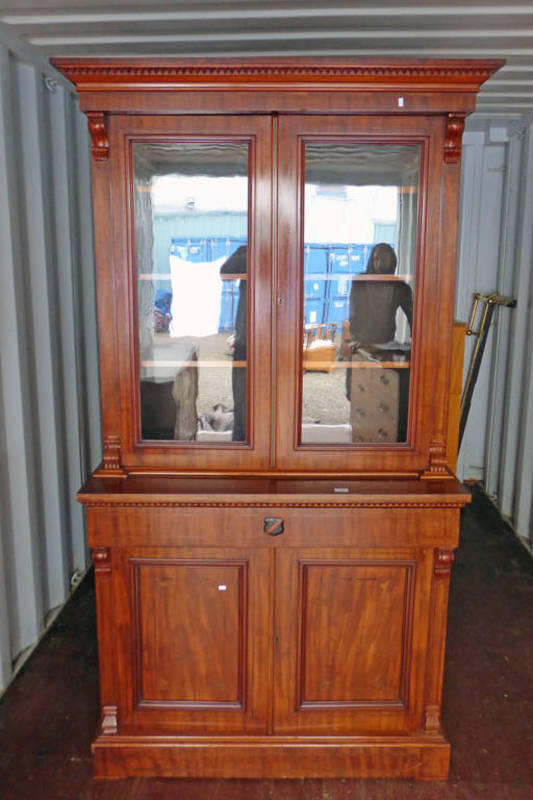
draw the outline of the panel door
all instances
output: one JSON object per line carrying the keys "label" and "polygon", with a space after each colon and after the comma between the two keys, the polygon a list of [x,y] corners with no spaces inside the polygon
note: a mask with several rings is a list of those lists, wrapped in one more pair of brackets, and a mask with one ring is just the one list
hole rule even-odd
{"label": "panel door", "polygon": [[431,578],[431,558],[427,552],[410,550],[363,550],[311,549],[279,551],[277,559],[277,584],[279,588],[275,622],[277,651],[276,674],[275,729],[278,733],[321,734],[405,733],[420,727],[422,720],[422,701]]}
{"label": "panel door", "polygon": [[443,378],[448,368],[448,332],[452,313],[454,257],[438,240],[448,236],[441,214],[448,215],[443,154],[444,120],[417,117],[307,116],[279,118],[278,331],[276,464],[279,468],[342,471],[418,471],[428,466],[431,439],[443,435],[447,389]]}
{"label": "panel door", "polygon": [[[110,163],[113,205],[106,180],[95,181],[99,208],[108,204],[112,222],[113,260],[102,253],[99,308],[102,343],[102,379],[104,436],[119,436],[123,467],[211,470],[263,469],[270,464],[271,368],[271,120],[267,117],[117,116],[110,119]],[[100,236],[107,235],[107,223]]]}
{"label": "panel door", "polygon": [[116,551],[115,604],[118,658],[119,690],[121,698],[118,714],[120,732],[175,733],[264,732],[266,728],[271,635],[268,586],[270,570],[268,552],[264,550],[164,548],[139,548]]}

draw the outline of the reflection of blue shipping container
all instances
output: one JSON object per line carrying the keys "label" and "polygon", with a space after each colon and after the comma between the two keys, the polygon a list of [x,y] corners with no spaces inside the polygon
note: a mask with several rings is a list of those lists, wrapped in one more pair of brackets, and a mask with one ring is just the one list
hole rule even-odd
{"label": "reflection of blue shipping container", "polygon": [[328,315],[327,322],[335,322],[339,324],[344,320],[349,319],[349,297],[342,299],[335,299],[331,300],[328,306]]}
{"label": "reflection of blue shipping container", "polygon": [[319,245],[304,245],[304,274],[327,274],[327,246]]}
{"label": "reflection of blue shipping container", "polygon": [[315,299],[313,300],[324,299],[326,282],[323,280],[316,278],[307,278],[304,285],[305,299],[308,300]]}
{"label": "reflection of blue shipping container", "polygon": [[233,332],[235,325],[235,321],[237,310],[237,306],[239,298],[239,281],[224,281],[222,286],[221,309],[219,321],[219,332]]}
{"label": "reflection of blue shipping container", "polygon": [[306,300],[305,305],[305,313],[304,315],[306,324],[320,323],[324,323],[323,315],[324,317],[324,303],[322,299],[318,300],[310,299],[312,300]]}
{"label": "reflection of blue shipping container", "polygon": [[[351,290],[351,275],[365,272],[373,244],[304,244],[304,313],[305,323],[341,322],[349,317],[349,298]],[[193,263],[208,262],[224,257],[228,258],[237,248],[246,243],[246,239],[233,236],[211,237],[172,237],[170,241],[170,254]],[[230,332],[234,330],[239,294],[239,281],[223,281],[219,325],[219,331]],[[170,280],[154,280],[154,288],[170,291]],[[169,267],[159,263],[155,271],[163,271]]]}
{"label": "reflection of blue shipping container", "polygon": [[334,274],[341,273],[350,273],[350,257],[352,253],[352,249],[350,246],[340,245],[331,245],[328,262],[330,272]]}

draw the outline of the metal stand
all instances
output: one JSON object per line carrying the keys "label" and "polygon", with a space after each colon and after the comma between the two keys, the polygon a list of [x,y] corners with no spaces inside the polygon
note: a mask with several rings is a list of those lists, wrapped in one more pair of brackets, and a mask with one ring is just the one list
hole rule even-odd
{"label": "metal stand", "polygon": [[[461,414],[459,432],[459,448],[460,448],[470,409],[472,398],[479,372],[493,314],[496,307],[501,306],[512,308],[516,307],[516,300],[512,298],[503,296],[496,292],[489,295],[483,295],[475,292],[470,318],[466,332],[467,336],[476,335],[477,339],[472,356],[470,366],[464,388],[461,403]],[[478,306],[480,301],[485,304],[482,315],[480,326],[477,332],[473,330]]]}

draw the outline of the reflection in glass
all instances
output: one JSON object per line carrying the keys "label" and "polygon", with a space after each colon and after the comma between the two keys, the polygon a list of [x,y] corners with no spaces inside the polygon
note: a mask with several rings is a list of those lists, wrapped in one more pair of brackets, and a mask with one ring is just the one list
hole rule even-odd
{"label": "reflection in glass", "polygon": [[141,436],[145,440],[246,442],[247,308],[248,150],[247,143],[223,142],[176,142],[167,144],[137,143],[133,145],[135,186],[135,239],[138,286]]}
{"label": "reflection in glass", "polygon": [[416,261],[417,205],[419,174],[419,147],[411,145],[322,144],[307,144],[305,149],[304,282],[304,311],[301,442],[331,444],[404,442],[407,438],[414,272]]}

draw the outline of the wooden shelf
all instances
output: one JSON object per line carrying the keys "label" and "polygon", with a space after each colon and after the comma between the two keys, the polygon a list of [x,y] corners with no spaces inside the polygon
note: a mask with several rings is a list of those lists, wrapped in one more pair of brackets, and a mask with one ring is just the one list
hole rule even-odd
{"label": "wooden shelf", "polygon": [[[410,274],[400,275],[388,275],[360,273],[353,274],[345,273],[304,273],[304,280],[324,280],[329,281],[345,279],[351,281],[370,281],[387,282],[412,281],[414,276]],[[171,273],[138,273],[138,280],[148,281],[153,280],[171,280]],[[248,274],[230,273],[220,275],[220,280],[246,280]]]}
{"label": "wooden shelf", "polygon": [[[138,273],[138,280],[148,281],[155,280],[171,280],[171,273]],[[221,280],[225,281],[242,280],[247,280],[247,274],[231,273],[219,275]]]}
{"label": "wooden shelf", "polygon": [[211,368],[238,367],[247,367],[247,361],[234,361],[229,359],[226,361],[191,361],[165,360],[141,361],[140,366],[148,368],[158,368],[173,367],[180,368],[191,367],[195,368],[204,367]]}
{"label": "wooden shelf", "polygon": [[321,362],[313,361],[312,364],[315,370],[321,366],[325,369],[346,369],[363,368],[376,369],[380,368],[385,369],[407,369],[411,366],[409,361],[403,361],[399,362],[393,361],[366,361],[336,362],[332,363],[327,361]]}

